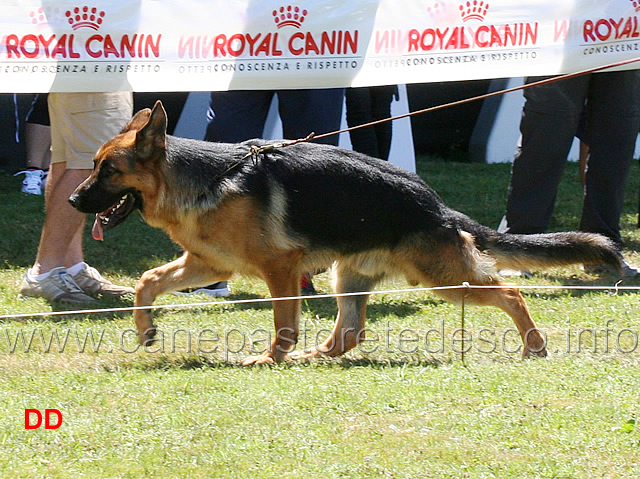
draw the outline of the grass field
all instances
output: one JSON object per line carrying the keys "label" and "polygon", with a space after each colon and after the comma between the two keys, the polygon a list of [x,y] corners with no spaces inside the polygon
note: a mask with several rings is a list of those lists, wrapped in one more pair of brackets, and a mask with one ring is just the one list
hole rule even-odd
{"label": "grass field", "polygon": [[[424,291],[372,295],[368,315],[369,341],[340,359],[243,369],[238,362],[264,347],[272,328],[270,303],[228,304],[236,300],[269,297],[265,285],[256,280],[237,278],[231,282],[233,293],[225,305],[198,305],[209,298],[160,297],[156,304],[191,303],[184,307],[171,307],[155,313],[162,340],[146,350],[136,345],[130,311],[116,311],[0,320],[0,478],[142,478],[147,477],[226,478],[640,478],[640,393],[638,337],[640,306],[636,292],[549,290],[540,288],[524,292],[535,320],[548,339],[549,357],[544,360],[520,361],[520,343],[509,317],[491,308],[465,308],[465,345],[460,340],[461,310]],[[0,172],[0,195],[4,208],[0,231],[0,315],[66,310],[38,299],[17,299],[20,281],[34,257],[43,216],[42,199],[19,194],[19,180]],[[418,171],[447,202],[489,226],[497,226],[503,211],[510,166],[421,161]],[[104,244],[87,240],[87,260],[109,278],[132,286],[142,271],[175,257],[179,250],[160,232],[151,229],[136,215],[108,234]],[[552,230],[573,229],[578,225],[581,195],[576,165],[569,165],[560,191]],[[301,341],[310,344],[326,335],[337,314],[333,299],[309,299],[304,302]],[[640,265],[640,230],[636,229],[640,169],[634,164],[623,221],[628,260]],[[537,273],[523,285],[613,285],[617,279],[592,277],[576,266]],[[26,408],[60,410],[64,421],[58,429],[24,430]],[[320,292],[330,292],[330,278],[324,273],[314,280]],[[100,307],[130,307],[129,300],[100,302]],[[388,282],[384,289],[406,289],[404,282]],[[624,280],[621,286],[640,286],[640,280]],[[463,365],[459,350],[468,348]]]}

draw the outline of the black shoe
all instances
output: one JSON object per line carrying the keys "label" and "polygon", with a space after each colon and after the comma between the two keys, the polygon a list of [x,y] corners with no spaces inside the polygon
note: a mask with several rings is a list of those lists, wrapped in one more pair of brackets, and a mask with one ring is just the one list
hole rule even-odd
{"label": "black shoe", "polygon": [[181,295],[206,294],[212,296],[221,297],[225,297],[229,296],[231,292],[229,287],[226,281],[221,281],[203,287],[197,288],[190,288],[183,290],[174,292],[174,294]]}
{"label": "black shoe", "polygon": [[314,295],[318,294],[314,287],[312,282],[310,273],[303,273],[300,284],[301,290],[302,295]]}

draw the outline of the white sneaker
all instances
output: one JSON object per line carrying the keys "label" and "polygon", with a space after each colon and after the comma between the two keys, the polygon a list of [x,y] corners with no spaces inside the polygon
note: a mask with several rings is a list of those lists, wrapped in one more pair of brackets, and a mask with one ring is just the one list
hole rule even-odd
{"label": "white sneaker", "polygon": [[135,290],[131,287],[116,285],[106,279],[94,268],[83,262],[82,270],[71,276],[80,289],[86,293],[96,295],[115,297],[119,297],[128,294],[135,294]]}
{"label": "white sneaker", "polygon": [[23,296],[36,297],[42,297],[50,301],[57,301],[71,303],[88,303],[96,301],[83,292],[74,281],[72,277],[66,271],[64,267],[58,267],[51,270],[49,275],[44,279],[39,281],[30,275],[30,270],[28,270],[21,286],[20,293]]}
{"label": "white sneaker", "polygon": [[34,195],[42,195],[45,185],[46,179],[48,172],[41,170],[37,170],[24,170],[13,175],[16,176],[21,174],[25,174],[25,178],[22,183],[21,192]]}

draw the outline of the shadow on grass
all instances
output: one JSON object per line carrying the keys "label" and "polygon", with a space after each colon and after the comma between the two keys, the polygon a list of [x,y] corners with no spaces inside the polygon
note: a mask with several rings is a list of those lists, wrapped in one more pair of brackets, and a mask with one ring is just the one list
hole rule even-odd
{"label": "shadow on grass", "polygon": [[321,367],[325,369],[339,368],[345,370],[356,368],[385,369],[393,369],[407,367],[418,367],[435,369],[450,364],[452,360],[439,360],[435,358],[419,359],[371,359],[325,358],[308,361],[289,361],[272,365],[250,366],[242,366],[239,361],[232,361],[201,355],[194,355],[174,357],[164,355],[162,356],[155,356],[150,360],[138,360],[127,363],[119,363],[115,365],[105,365],[105,370],[116,369],[127,369],[149,371],[184,370],[225,369],[248,370],[259,368],[264,368],[278,370],[291,370]]}
{"label": "shadow on grass", "polygon": [[[15,319],[16,321],[35,320],[43,318],[54,323],[68,322],[73,320],[82,321],[94,320],[99,321],[106,320],[110,321],[122,318],[132,314],[131,308],[133,303],[133,297],[123,298],[111,298],[107,300],[99,300],[94,303],[75,304],[60,302],[50,302],[51,315],[46,311],[34,313],[26,313]],[[122,309],[122,311],[107,311],[110,309]],[[2,321],[10,321],[15,318],[9,318]],[[108,310],[102,313],[102,309]],[[70,314],[63,314],[66,312]]]}
{"label": "shadow on grass", "polygon": [[[417,302],[413,300],[368,304],[367,309],[367,320],[374,322],[390,316],[405,317],[416,313],[421,309],[419,305],[435,305],[442,304],[444,300],[426,297]],[[319,298],[312,296],[305,296],[302,300],[302,308],[303,314],[321,317],[335,317],[337,313],[337,307],[336,298]],[[258,295],[245,292],[233,293],[228,297],[229,305],[238,310],[268,310],[272,309],[272,301],[268,298]],[[233,303],[233,301],[243,301],[246,300],[259,300],[259,301],[248,303]],[[226,306],[223,304],[217,306]]]}
{"label": "shadow on grass", "polygon": [[[558,286],[566,286],[601,287],[604,289],[545,289],[543,285],[538,289],[522,289],[523,294],[530,294],[535,293],[538,297],[552,299],[563,297],[568,295],[572,297],[582,297],[596,293],[600,293],[604,292],[617,295],[638,294],[638,291],[621,289],[627,286],[635,287],[640,285],[640,277],[634,278],[625,278],[621,279],[614,275],[609,275],[590,280],[581,278],[563,276],[550,273],[539,273],[533,278],[538,277],[551,282],[559,283]],[[619,289],[614,288],[617,285]]]}

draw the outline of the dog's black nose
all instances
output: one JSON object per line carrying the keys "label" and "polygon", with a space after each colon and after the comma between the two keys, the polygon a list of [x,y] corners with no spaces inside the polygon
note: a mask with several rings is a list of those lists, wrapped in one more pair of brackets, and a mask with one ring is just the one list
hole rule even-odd
{"label": "dog's black nose", "polygon": [[78,197],[75,193],[71,195],[68,200],[72,207],[77,208],[78,201]]}

